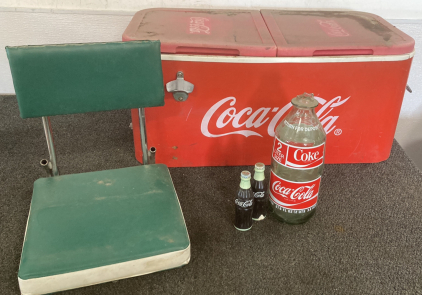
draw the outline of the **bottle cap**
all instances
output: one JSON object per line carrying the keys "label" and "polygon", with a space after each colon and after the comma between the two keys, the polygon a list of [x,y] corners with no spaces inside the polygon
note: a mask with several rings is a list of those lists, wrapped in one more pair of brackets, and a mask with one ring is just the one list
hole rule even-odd
{"label": "bottle cap", "polygon": [[241,174],[241,179],[244,180],[249,180],[251,177],[251,173],[248,171],[242,171]]}
{"label": "bottle cap", "polygon": [[256,163],[255,166],[255,171],[260,172],[260,171],[264,171],[265,170],[265,166],[264,164],[259,162],[260,163]]}
{"label": "bottle cap", "polygon": [[305,92],[306,93],[297,96],[291,100],[291,102],[294,106],[302,108],[314,108],[318,106],[319,102],[315,99],[313,93],[309,94]]}

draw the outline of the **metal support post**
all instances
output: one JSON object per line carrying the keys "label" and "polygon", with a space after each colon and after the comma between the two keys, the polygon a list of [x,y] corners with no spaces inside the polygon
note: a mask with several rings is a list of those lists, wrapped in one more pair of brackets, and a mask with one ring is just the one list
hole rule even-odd
{"label": "metal support post", "polygon": [[148,159],[148,155],[147,140],[146,129],[145,116],[145,112],[144,108],[140,108],[138,109],[139,117],[140,135],[141,137],[141,144],[143,156],[143,164],[146,165],[149,163]]}
{"label": "metal support post", "polygon": [[42,120],[45,134],[49,153],[51,166],[52,172],[52,176],[58,176],[59,172],[57,166],[55,151],[54,146],[52,131],[49,117],[42,116]]}

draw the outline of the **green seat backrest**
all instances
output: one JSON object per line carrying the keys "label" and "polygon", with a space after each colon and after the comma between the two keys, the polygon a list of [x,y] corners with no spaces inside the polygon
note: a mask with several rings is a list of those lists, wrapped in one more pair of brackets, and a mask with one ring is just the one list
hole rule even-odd
{"label": "green seat backrest", "polygon": [[123,109],[159,106],[164,105],[164,89],[161,62],[160,41],[132,41],[126,42],[72,44],[32,46],[6,47],[21,116],[23,118]]}

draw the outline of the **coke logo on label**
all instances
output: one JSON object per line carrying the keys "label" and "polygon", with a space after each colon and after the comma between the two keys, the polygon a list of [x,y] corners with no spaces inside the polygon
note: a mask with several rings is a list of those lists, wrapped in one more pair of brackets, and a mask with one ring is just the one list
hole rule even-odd
{"label": "coke logo on label", "polygon": [[[304,152],[303,149],[297,149],[294,153],[294,158],[296,161],[300,161],[304,162],[317,160],[319,153],[318,151],[314,152]],[[298,152],[300,153],[298,156]]]}
{"label": "coke logo on label", "polygon": [[299,147],[290,145],[283,142],[275,136],[273,151],[273,159],[280,164],[290,168],[297,169],[309,169],[317,167],[323,164],[324,158],[324,149],[325,143],[318,146],[310,147]]}
{"label": "coke logo on label", "polygon": [[237,198],[235,201],[235,204],[243,208],[249,207],[253,205],[253,200],[248,200],[244,202],[240,201]]}
{"label": "coke logo on label", "polygon": [[254,195],[255,198],[263,198],[264,196],[264,192],[255,192]]}
{"label": "coke logo on label", "polygon": [[270,197],[272,201],[280,207],[288,209],[301,210],[309,208],[316,204],[319,190],[320,182],[320,177],[312,181],[308,182],[294,182],[283,179],[271,172],[270,181]]}
{"label": "coke logo on label", "polygon": [[[201,131],[204,136],[209,137],[219,137],[237,134],[247,137],[252,136],[256,136],[263,137],[262,126],[267,125],[267,133],[270,137],[274,137],[274,131],[280,120],[292,106],[290,102],[280,109],[277,107],[263,107],[253,110],[250,106],[238,111],[235,107],[236,101],[236,97],[227,97],[217,102],[207,111],[202,120],[201,125]],[[317,115],[327,135],[333,131],[336,127],[335,123],[339,117],[331,114],[333,110],[347,102],[350,98],[350,96],[344,99],[340,96],[335,97],[328,102],[324,99],[316,96],[315,97],[322,106],[317,113]],[[210,133],[210,122],[214,123],[217,130],[226,129],[235,129],[235,131]]]}

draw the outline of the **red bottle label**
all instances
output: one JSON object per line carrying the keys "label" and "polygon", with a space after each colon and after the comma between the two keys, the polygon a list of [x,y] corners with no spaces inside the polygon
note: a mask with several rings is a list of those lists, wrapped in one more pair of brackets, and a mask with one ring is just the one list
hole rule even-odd
{"label": "red bottle label", "polygon": [[284,166],[295,169],[311,169],[319,166],[323,164],[324,158],[324,151],[325,143],[317,146],[307,147],[306,146],[300,147],[287,144],[275,137],[275,138],[272,156],[275,161]]}
{"label": "red bottle label", "polygon": [[321,177],[309,182],[295,182],[286,180],[277,176],[271,170],[270,183],[270,199],[272,203],[276,205],[277,208],[286,212],[293,211],[290,213],[303,213],[313,209],[316,206],[320,184]]}

